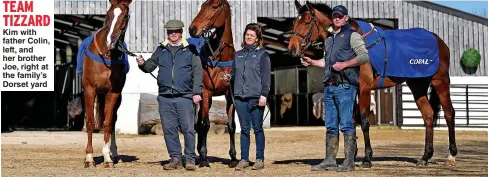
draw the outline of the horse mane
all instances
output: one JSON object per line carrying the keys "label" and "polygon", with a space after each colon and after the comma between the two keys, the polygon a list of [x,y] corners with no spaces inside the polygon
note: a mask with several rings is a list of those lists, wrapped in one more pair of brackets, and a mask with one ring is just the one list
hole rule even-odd
{"label": "horse mane", "polygon": [[[310,1],[309,5],[310,4],[312,8],[316,9],[321,12],[325,15],[329,16],[332,12],[332,8],[328,5],[324,3],[319,2],[315,3],[311,3]],[[309,10],[306,5],[304,5],[300,8],[299,13],[300,14],[301,14]]]}

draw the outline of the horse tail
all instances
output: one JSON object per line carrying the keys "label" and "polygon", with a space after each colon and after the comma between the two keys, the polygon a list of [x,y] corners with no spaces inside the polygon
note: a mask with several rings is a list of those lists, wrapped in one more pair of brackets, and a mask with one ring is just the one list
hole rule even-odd
{"label": "horse tail", "polygon": [[440,108],[440,99],[435,88],[431,83],[430,85],[430,94],[429,103],[431,106],[433,110],[433,119],[434,127],[437,127],[438,125],[439,116]]}

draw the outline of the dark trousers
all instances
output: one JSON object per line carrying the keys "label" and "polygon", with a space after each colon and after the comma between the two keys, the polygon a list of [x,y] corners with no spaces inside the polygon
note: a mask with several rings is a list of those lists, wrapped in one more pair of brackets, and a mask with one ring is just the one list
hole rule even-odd
{"label": "dark trousers", "polygon": [[256,159],[264,160],[265,138],[263,127],[263,119],[264,107],[257,106],[258,102],[258,98],[248,99],[241,99],[235,98],[235,105],[238,115],[241,128],[240,142],[241,144],[241,160],[249,161],[250,132],[251,124],[255,135],[256,143]]}
{"label": "dark trousers", "polygon": [[193,102],[191,99],[183,97],[170,97],[158,96],[157,99],[159,103],[159,108],[160,118],[162,122],[164,137],[168,152],[171,158],[175,157],[180,158],[182,154],[181,149],[181,145],[180,143],[178,129],[180,125],[184,138],[184,153],[186,158],[194,161],[196,157],[195,148],[194,111],[194,107]]}

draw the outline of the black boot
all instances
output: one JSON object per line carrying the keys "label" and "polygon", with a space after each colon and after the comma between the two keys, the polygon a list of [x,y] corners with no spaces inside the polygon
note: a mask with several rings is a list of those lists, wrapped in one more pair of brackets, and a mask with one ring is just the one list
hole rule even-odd
{"label": "black boot", "polygon": [[339,138],[340,137],[327,134],[326,137],[326,157],[320,164],[313,166],[311,170],[313,171],[328,170],[333,170],[338,167],[337,166],[336,157],[338,151],[339,139]]}
{"label": "black boot", "polygon": [[344,134],[344,146],[345,158],[342,165],[339,165],[337,172],[338,171],[351,171],[355,169],[355,163],[354,158],[356,147],[356,138],[355,133],[347,133],[349,134]]}

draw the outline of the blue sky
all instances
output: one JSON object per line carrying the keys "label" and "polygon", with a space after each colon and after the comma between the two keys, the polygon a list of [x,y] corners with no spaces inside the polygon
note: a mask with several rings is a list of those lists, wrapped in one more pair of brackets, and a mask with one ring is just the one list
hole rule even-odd
{"label": "blue sky", "polygon": [[[449,7],[457,9],[465,12],[477,15],[484,15],[479,13],[481,13],[485,10],[487,14],[485,15],[488,15],[488,1],[430,1],[432,2],[443,5]],[[488,18],[488,17],[485,16],[485,18]]]}

